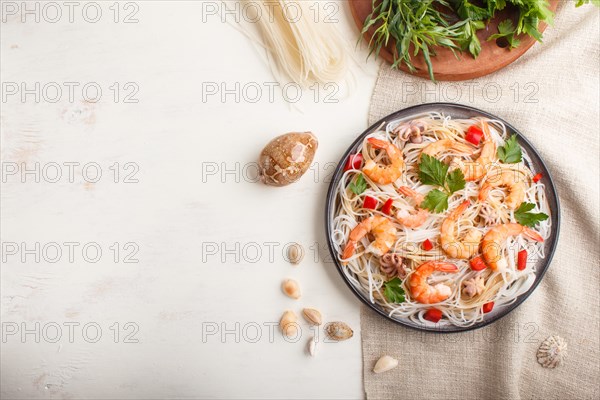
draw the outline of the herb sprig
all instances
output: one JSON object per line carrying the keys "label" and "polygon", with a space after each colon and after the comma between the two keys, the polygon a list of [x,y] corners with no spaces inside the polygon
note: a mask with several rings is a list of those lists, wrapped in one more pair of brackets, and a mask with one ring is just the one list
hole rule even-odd
{"label": "herb sprig", "polygon": [[505,143],[505,145],[498,148],[497,153],[498,158],[504,163],[510,163],[508,164],[518,163],[522,161],[522,150],[519,144],[518,144],[516,136],[512,135]]}
{"label": "herb sprig", "polygon": [[523,202],[520,206],[514,213],[515,218],[519,224],[530,227],[535,227],[539,222],[547,220],[549,216],[544,213],[531,213],[530,211],[534,209],[536,204]]}
{"label": "herb sprig", "polygon": [[392,303],[403,303],[405,300],[405,292],[401,285],[402,285],[402,281],[397,277],[383,284],[385,285],[384,293],[385,297]]}
{"label": "herb sprig", "polygon": [[440,189],[434,189],[429,192],[422,203],[421,207],[436,213],[440,213],[448,209],[448,200],[451,195],[457,191],[464,189],[466,183],[463,173],[460,169],[455,169],[448,174],[449,166],[434,157],[422,153],[419,165],[419,178],[422,183],[426,185],[431,185],[440,187]]}
{"label": "herb sprig", "polygon": [[[539,28],[541,22],[552,24],[554,15],[547,0],[483,0],[479,1],[469,0],[373,0],[372,7],[374,11],[366,18],[362,31],[362,35],[372,28],[376,28],[369,44],[370,48],[369,56],[373,53],[378,54],[383,47],[388,45],[391,39],[395,41],[393,69],[402,64],[406,65],[411,72],[417,71],[412,58],[422,54],[428,68],[430,79],[434,81],[434,73],[431,60],[436,54],[436,48],[447,48],[454,52],[466,52],[476,58],[482,49],[476,32],[485,28],[489,20],[510,4],[518,10],[518,19],[515,26],[511,20],[502,21],[498,27],[498,32],[489,39],[505,38],[512,49],[520,45],[517,35],[526,34],[541,42],[542,34]],[[577,0],[577,7],[591,2],[600,7],[600,0]]]}
{"label": "herb sprig", "polygon": [[367,183],[363,175],[361,173],[355,180],[354,182],[351,182],[348,186],[353,193],[357,195],[359,195],[363,193],[367,188]]}

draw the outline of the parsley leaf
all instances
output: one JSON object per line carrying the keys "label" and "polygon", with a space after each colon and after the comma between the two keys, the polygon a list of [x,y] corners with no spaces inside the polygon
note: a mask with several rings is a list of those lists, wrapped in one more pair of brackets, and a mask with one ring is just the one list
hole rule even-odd
{"label": "parsley leaf", "polygon": [[421,159],[419,165],[419,178],[422,183],[427,185],[444,186],[446,175],[448,171],[448,166],[437,159],[433,157],[426,154],[422,154]]}
{"label": "parsley leaf", "polygon": [[530,227],[533,227],[539,223],[539,222],[547,220],[549,216],[544,213],[534,213],[528,212],[535,208],[535,204],[523,202],[520,206],[514,213],[515,218],[519,224]]}
{"label": "parsley leaf", "polygon": [[401,286],[402,281],[397,277],[384,284],[385,288],[384,293],[385,297],[392,303],[403,303],[405,300],[405,292]]}
{"label": "parsley leaf", "polygon": [[585,4],[591,3],[590,2],[590,1],[595,5],[599,7],[600,7],[600,0],[578,0],[576,4],[576,7],[579,7]]}
{"label": "parsley leaf", "polygon": [[511,49],[519,46],[521,41],[516,38],[517,32],[516,34],[516,29],[510,19],[508,19],[501,22],[498,26],[498,31],[499,33],[491,35],[487,41],[497,39],[504,38],[510,47]]}
{"label": "parsley leaf", "polygon": [[420,206],[422,208],[427,209],[433,212],[438,213],[445,211],[448,207],[448,194],[437,189],[434,189],[429,192]]}
{"label": "parsley leaf", "polygon": [[451,194],[459,190],[464,189],[466,184],[463,172],[457,168],[451,172],[447,175],[446,180],[448,190]]}
{"label": "parsley leaf", "polygon": [[462,0],[459,4],[457,10],[458,15],[463,19],[469,19],[479,21],[487,19],[491,17],[490,12],[486,9],[469,2],[473,0]]}
{"label": "parsley leaf", "polygon": [[522,151],[520,146],[517,142],[517,139],[515,135],[512,135],[506,142],[504,146],[497,148],[497,154],[498,158],[504,163],[509,163],[509,164],[521,162],[522,158]]}
{"label": "parsley leaf", "polygon": [[449,166],[437,159],[426,154],[422,154],[419,166],[419,179],[423,184],[441,187],[444,190],[435,189],[429,192],[422,203],[421,207],[437,213],[445,211],[448,207],[448,198],[455,192],[464,188],[466,184],[463,173],[460,169],[456,169],[448,174]]}
{"label": "parsley leaf", "polygon": [[356,180],[354,181],[356,182],[351,182],[349,185],[350,190],[357,195],[359,195],[365,191],[367,187],[367,183],[362,174],[360,174]]}

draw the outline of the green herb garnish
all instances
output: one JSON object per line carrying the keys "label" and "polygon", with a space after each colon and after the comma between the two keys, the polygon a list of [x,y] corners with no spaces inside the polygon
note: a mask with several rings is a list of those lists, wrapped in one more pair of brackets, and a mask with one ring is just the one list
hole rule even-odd
{"label": "green herb garnish", "polygon": [[355,181],[350,183],[349,186],[350,190],[357,195],[359,195],[365,191],[367,187],[367,183],[363,175],[361,173],[356,179]]}
{"label": "green herb garnish", "polygon": [[520,206],[514,213],[515,218],[519,224],[530,227],[533,227],[539,223],[539,222],[547,220],[549,216],[544,213],[534,213],[528,212],[535,208],[535,204],[523,202]]}
{"label": "green herb garnish", "polygon": [[520,44],[520,40],[515,37],[517,36],[516,29],[511,20],[506,20],[501,22],[498,26],[498,31],[499,33],[491,35],[488,39],[488,41],[497,39],[504,38],[510,49],[517,48]]}
{"label": "green herb garnish", "polygon": [[506,142],[504,146],[497,148],[497,154],[498,158],[504,163],[508,163],[510,164],[517,163],[522,161],[522,151],[520,146],[517,142],[517,139],[515,135],[512,135]]}
{"label": "green herb garnish", "polygon": [[463,173],[460,169],[456,169],[448,173],[449,167],[436,158],[422,153],[419,165],[419,179],[423,184],[437,186],[442,189],[434,189],[429,192],[420,206],[433,212],[440,213],[448,209],[448,200],[451,195],[457,191],[464,189],[466,183],[464,177]]}
{"label": "green herb garnish", "polygon": [[422,183],[428,185],[441,186],[443,187],[445,183],[446,177],[449,167],[445,164],[433,157],[427,154],[423,153],[420,160],[419,167],[419,178]]}
{"label": "green herb garnish", "polygon": [[[552,24],[554,15],[547,0],[376,0],[372,0],[373,11],[366,19],[362,29],[363,34],[374,28],[374,33],[369,44],[370,50],[369,56],[373,53],[378,54],[382,48],[388,46],[391,39],[395,44],[393,69],[402,64],[406,65],[411,72],[415,72],[414,57],[422,54],[428,69],[430,79],[434,81],[434,73],[431,59],[436,56],[436,48],[446,48],[454,52],[465,52],[476,58],[482,49],[477,35],[478,31],[485,29],[490,19],[494,18],[496,12],[503,9],[510,3],[519,12],[515,27],[511,21],[503,21],[498,27],[497,38],[505,38],[512,49],[520,45],[516,35],[526,34],[541,42],[540,23]],[[600,0],[577,0],[576,7],[591,2],[600,6]]]}
{"label": "green herb garnish", "polygon": [[436,213],[440,213],[444,211],[448,208],[448,194],[437,189],[433,189],[426,195],[425,199],[421,205],[421,207],[429,210]]}
{"label": "green herb garnish", "polygon": [[576,7],[579,7],[585,4],[591,3],[599,7],[600,7],[600,0],[577,0],[576,5]]}
{"label": "green herb garnish", "polygon": [[405,290],[401,287],[402,281],[397,277],[383,284],[385,285],[384,293],[385,297],[392,303],[403,303],[405,300]]}

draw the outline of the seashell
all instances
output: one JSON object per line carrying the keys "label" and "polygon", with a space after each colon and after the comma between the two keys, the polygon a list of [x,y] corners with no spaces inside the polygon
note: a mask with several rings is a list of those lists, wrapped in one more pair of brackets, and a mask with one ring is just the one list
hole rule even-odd
{"label": "seashell", "polygon": [[293,243],[288,249],[288,259],[290,263],[295,264],[299,264],[302,260],[304,256],[304,250],[302,246],[298,243]]}
{"label": "seashell", "polygon": [[339,341],[343,341],[348,339],[353,336],[353,331],[346,323],[338,321],[329,323],[325,327],[325,331],[328,337],[333,340]]}
{"label": "seashell", "polygon": [[289,297],[293,299],[298,299],[301,297],[301,293],[299,285],[295,280],[289,279],[287,279],[283,281],[282,286],[282,291]]}
{"label": "seashell", "polygon": [[307,350],[310,356],[314,357],[316,355],[317,349],[317,342],[314,336],[310,338],[307,344]]}
{"label": "seashell", "polygon": [[270,141],[262,151],[259,158],[259,170],[261,181],[267,185],[276,186],[285,186],[295,182],[307,171],[311,164],[318,146],[318,141],[315,135],[310,132],[306,132],[302,133],[292,132],[277,137]]}
{"label": "seashell", "polygon": [[316,309],[308,308],[304,308],[303,311],[303,315],[304,317],[309,323],[311,325],[317,326],[322,324],[322,316],[320,312]]}
{"label": "seashell", "polygon": [[399,363],[397,362],[399,361],[389,356],[385,355],[380,358],[376,363],[373,369],[373,372],[379,374],[377,373],[382,373],[390,370],[397,367]]}
{"label": "seashell", "polygon": [[287,310],[281,317],[279,325],[282,333],[288,337],[295,337],[298,331],[297,316],[293,311]]}
{"label": "seashell", "polygon": [[539,347],[537,353],[537,360],[544,368],[554,368],[560,365],[566,355],[567,343],[563,338],[554,335],[547,338]]}

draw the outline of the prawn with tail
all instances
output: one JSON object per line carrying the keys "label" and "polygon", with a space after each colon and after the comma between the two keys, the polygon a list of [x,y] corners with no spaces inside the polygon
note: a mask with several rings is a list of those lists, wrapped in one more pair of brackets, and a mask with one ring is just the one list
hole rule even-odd
{"label": "prawn with tail", "polygon": [[443,222],[440,229],[440,240],[442,248],[447,255],[453,258],[460,259],[467,259],[477,252],[481,240],[483,235],[480,231],[474,228],[469,229],[465,235],[462,241],[457,238],[455,234],[455,227],[459,218],[466,210],[470,206],[470,201],[466,200],[453,211],[446,218]]}
{"label": "prawn with tail", "polygon": [[410,228],[417,228],[423,225],[429,216],[431,214],[427,210],[419,207],[424,202],[425,196],[406,186],[402,186],[397,190],[402,194],[411,198],[416,204],[414,213],[403,210],[397,211],[396,218],[403,226]]}
{"label": "prawn with tail", "polygon": [[410,292],[411,298],[418,302],[425,304],[429,304],[438,303],[447,299],[452,294],[452,290],[449,286],[442,284],[430,285],[427,280],[435,272],[439,272],[454,273],[459,272],[459,268],[454,264],[446,262],[433,261],[429,261],[418,266],[414,272],[410,276],[408,284]]}
{"label": "prawn with tail", "polygon": [[366,139],[374,148],[384,150],[387,154],[390,164],[386,165],[379,164],[372,160],[366,161],[363,171],[373,182],[384,185],[393,183],[402,176],[402,174],[404,163],[402,152],[397,146],[387,141],[375,138]]}
{"label": "prawn with tail", "polygon": [[424,147],[421,154],[426,154],[430,156],[434,157],[441,153],[445,151],[450,151],[450,150],[462,153],[470,154],[474,153],[472,147],[466,144],[458,142],[454,140],[450,139],[440,139]]}
{"label": "prawn with tail", "polygon": [[361,222],[350,232],[348,242],[343,251],[342,259],[347,260],[354,254],[358,242],[368,234],[372,234],[374,239],[367,248],[366,251],[376,255],[381,256],[389,252],[396,240],[396,229],[390,219],[377,215],[366,218]]}
{"label": "prawn with tail", "polygon": [[492,270],[505,269],[508,264],[502,253],[502,248],[508,238],[512,236],[517,236],[522,234],[526,237],[537,242],[544,242],[543,238],[539,233],[532,229],[517,223],[508,223],[495,226],[484,235],[481,245],[483,258]]}
{"label": "prawn with tail", "polygon": [[494,188],[501,187],[507,188],[508,193],[504,201],[507,206],[513,210],[519,207],[526,197],[526,190],[525,179],[519,172],[511,170],[501,170],[499,174],[493,176],[489,175],[485,182],[481,185],[479,195],[479,201],[483,202],[487,200],[489,196],[489,192]]}

